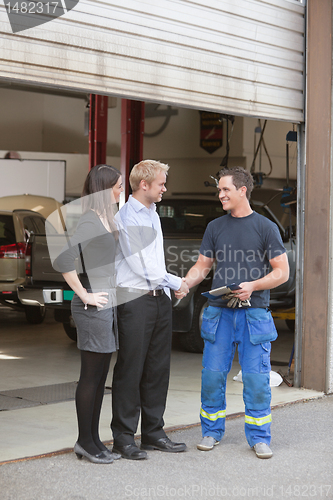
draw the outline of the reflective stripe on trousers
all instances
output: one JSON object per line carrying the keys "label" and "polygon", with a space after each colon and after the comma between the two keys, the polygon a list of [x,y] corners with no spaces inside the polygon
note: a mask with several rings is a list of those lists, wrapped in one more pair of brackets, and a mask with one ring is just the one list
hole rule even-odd
{"label": "reflective stripe on trousers", "polygon": [[213,422],[221,418],[225,418],[226,416],[226,411],[224,410],[216,412],[217,413],[210,414],[203,410],[202,406],[200,410],[200,415],[204,418],[205,418]]}
{"label": "reflective stripe on trousers", "polygon": [[261,426],[271,422],[272,420],[271,414],[268,415],[260,418],[258,418],[252,417],[248,415],[245,415],[245,423],[250,425]]}
{"label": "reflective stripe on trousers", "polygon": [[227,376],[230,371],[237,344],[240,365],[242,369],[243,387],[243,398],[245,405],[245,434],[248,442],[251,447],[258,442],[264,442],[270,445],[271,437],[270,429],[271,423],[271,413],[270,409],[271,393],[269,382],[270,372],[270,354],[271,346],[269,342],[257,345],[251,344],[244,309],[231,309],[224,308],[222,313],[216,334],[214,343],[205,340],[203,359],[201,402],[200,418],[203,436],[211,436],[220,441],[225,431],[226,399],[225,393]]}

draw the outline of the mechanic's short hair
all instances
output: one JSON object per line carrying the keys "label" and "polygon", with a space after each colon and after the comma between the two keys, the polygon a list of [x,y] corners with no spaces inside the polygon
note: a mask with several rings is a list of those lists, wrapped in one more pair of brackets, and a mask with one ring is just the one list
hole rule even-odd
{"label": "mechanic's short hair", "polygon": [[169,166],[158,161],[152,160],[143,160],[134,166],[130,173],[129,180],[133,193],[139,189],[141,180],[145,180],[149,184],[151,184],[159,173],[163,171],[166,175],[168,174]]}
{"label": "mechanic's short hair", "polygon": [[251,194],[254,187],[253,178],[250,172],[242,167],[236,166],[237,167],[225,168],[221,169],[218,173],[218,179],[227,176],[232,176],[232,181],[237,190],[244,186],[247,188],[246,195],[248,200],[250,200]]}

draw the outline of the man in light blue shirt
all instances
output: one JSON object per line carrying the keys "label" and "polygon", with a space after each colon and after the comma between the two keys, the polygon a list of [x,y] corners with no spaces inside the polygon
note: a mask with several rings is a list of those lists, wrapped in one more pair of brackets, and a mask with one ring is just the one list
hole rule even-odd
{"label": "man in light blue shirt", "polygon": [[170,289],[178,290],[181,286],[182,279],[178,277],[166,272],[163,243],[163,237],[161,228],[160,219],[156,211],[156,204],[152,202],[149,208],[144,205],[136,198],[134,192],[134,196],[130,195],[128,201],[116,216],[116,220],[120,231],[120,241],[123,257],[117,268],[117,286],[123,288],[133,288],[146,291],[157,288],[162,288],[170,299]]}
{"label": "man in light blue shirt", "polygon": [[[112,384],[112,406],[113,416],[111,426],[114,439],[114,449],[127,459],[147,459],[146,450],[158,450],[168,452],[180,452],[186,449],[185,443],[174,443],[165,435],[163,416],[165,408],[169,379],[172,330],[172,310],[170,296],[170,288],[176,291],[182,296],[188,294],[188,288],[184,280],[179,277],[167,273],[164,260],[163,237],[155,203],[161,201],[163,194],[166,190],[165,183],[169,166],[153,160],[145,160],[134,166],[130,175],[130,182],[133,194],[117,215],[121,259],[117,268],[118,302],[119,351]],[[141,450],[135,445],[134,438],[138,424],[141,411]]]}

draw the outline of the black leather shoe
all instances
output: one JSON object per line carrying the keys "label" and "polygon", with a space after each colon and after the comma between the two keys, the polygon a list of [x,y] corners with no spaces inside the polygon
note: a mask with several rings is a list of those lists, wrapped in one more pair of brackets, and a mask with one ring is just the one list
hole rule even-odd
{"label": "black leather shoe", "polygon": [[134,444],[129,444],[127,445],[120,446],[114,445],[112,451],[112,452],[121,454],[122,457],[126,459],[137,460],[147,459],[147,454],[146,452],[141,450]]}
{"label": "black leather shoe", "polygon": [[108,449],[104,450],[103,449],[103,453],[107,456],[110,456],[114,459],[112,460],[117,460],[121,458],[121,455],[119,453],[115,453]]}
{"label": "black leather shoe", "polygon": [[141,445],[141,449],[144,450],[157,450],[167,452],[172,452],[176,453],[178,452],[182,452],[186,450],[186,444],[184,443],[178,443],[172,442],[167,436],[153,441],[149,441],[149,443],[142,443]]}

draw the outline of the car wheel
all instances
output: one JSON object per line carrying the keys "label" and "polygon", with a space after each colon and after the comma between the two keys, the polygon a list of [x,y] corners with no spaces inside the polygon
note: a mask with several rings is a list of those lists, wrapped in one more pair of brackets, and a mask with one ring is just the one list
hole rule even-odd
{"label": "car wheel", "polygon": [[295,330],[295,320],[290,319],[286,319],[285,321],[287,326],[290,331],[294,332]]}
{"label": "car wheel", "polygon": [[31,324],[39,324],[43,322],[45,317],[46,311],[46,310],[45,306],[25,306],[25,313],[27,321]]}
{"label": "car wheel", "polygon": [[203,352],[204,342],[201,336],[201,328],[203,311],[208,306],[207,299],[200,295],[195,298],[192,323],[191,329],[188,332],[179,334],[179,341],[182,347],[188,352],[201,353]]}
{"label": "car wheel", "polygon": [[63,325],[63,327],[67,335],[71,340],[76,342],[77,340],[77,330],[75,326],[72,326],[72,324],[68,322],[64,322]]}

